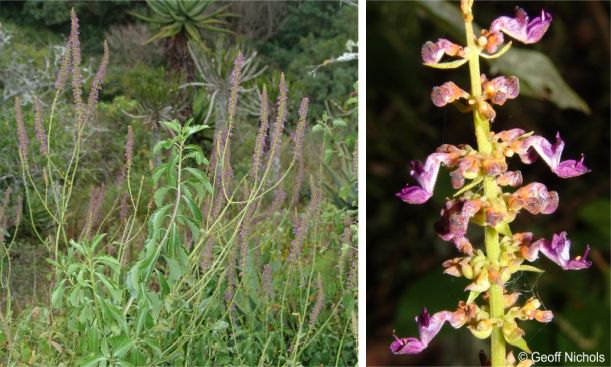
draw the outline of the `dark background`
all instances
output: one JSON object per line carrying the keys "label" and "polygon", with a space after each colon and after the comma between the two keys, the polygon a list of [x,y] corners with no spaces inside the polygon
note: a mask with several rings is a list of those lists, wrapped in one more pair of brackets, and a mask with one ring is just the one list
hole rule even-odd
{"label": "dark background", "polygon": [[[425,305],[431,313],[446,309],[454,310],[458,301],[466,299],[466,280],[442,274],[441,262],[458,255],[453,244],[438,239],[433,228],[445,198],[452,195],[448,171],[442,168],[433,198],[424,205],[407,205],[393,196],[407,182],[414,183],[408,172],[408,161],[415,159],[424,160],[438,145],[466,143],[475,146],[471,116],[460,113],[451,106],[440,109],[433,106],[430,100],[431,88],[451,79],[468,90],[468,71],[466,67],[451,71],[426,68],[421,64],[420,49],[424,42],[444,37],[459,43],[465,41],[447,36],[449,31],[440,28],[418,2],[368,2],[366,6],[367,27],[367,365],[479,365],[478,352],[482,348],[489,357],[489,340],[478,341],[466,329],[454,330],[448,324],[423,353],[416,356],[394,356],[388,351],[394,329],[400,337],[419,336],[414,318]],[[610,186],[609,113],[610,47],[608,2],[477,2],[474,9],[476,22],[485,27],[499,15],[513,15],[515,5],[519,5],[535,17],[543,7],[553,15],[553,22],[548,32],[538,44],[526,46],[514,41],[514,47],[539,50],[551,59],[565,80],[589,105],[591,114],[560,108],[548,101],[521,96],[496,109],[497,117],[491,129],[498,131],[518,127],[545,137],[551,141],[558,130],[567,144],[562,159],[577,158],[582,151],[592,172],[581,177],[565,180],[556,177],[541,160],[529,166],[519,166],[519,159],[512,159],[510,166],[522,170],[525,183],[540,181],[560,194],[560,206],[552,216],[523,214],[511,225],[514,232],[532,231],[536,237],[551,238],[552,234],[565,230],[572,241],[571,256],[580,255],[588,242],[592,247],[593,268],[576,272],[564,271],[546,258],[534,263],[547,271],[542,275],[518,273],[508,284],[508,290],[523,292],[519,302],[536,295],[556,316],[551,323],[519,322],[530,348],[541,353],[568,351],[605,354],[605,364],[609,364],[609,190]],[[469,238],[476,247],[481,246],[481,228],[475,228]],[[488,72],[485,63],[481,72]]]}

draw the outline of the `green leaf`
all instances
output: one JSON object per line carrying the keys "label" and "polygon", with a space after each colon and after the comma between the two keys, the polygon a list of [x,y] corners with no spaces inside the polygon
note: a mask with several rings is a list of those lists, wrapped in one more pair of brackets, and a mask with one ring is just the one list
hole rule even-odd
{"label": "green leaf", "polygon": [[201,182],[208,182],[208,179],[203,172],[195,168],[189,167],[185,168],[186,172],[187,171]]}
{"label": "green leaf", "polygon": [[[580,210],[578,215],[581,220],[597,233],[608,239],[611,235],[611,227],[609,226],[610,220],[611,206],[609,200],[597,200],[589,203]],[[605,247],[609,244],[608,244],[603,246]]]}
{"label": "green leaf", "polygon": [[57,283],[51,295],[51,304],[53,308],[61,308],[63,305],[64,287],[64,283],[67,281],[64,278],[61,282]]}
{"label": "green leaf", "polygon": [[154,186],[155,184],[156,186],[163,175],[166,171],[168,166],[166,165],[168,164],[163,164],[155,169],[152,177]]}
{"label": "green leaf", "polygon": [[157,275],[160,286],[161,292],[162,297],[165,297],[165,295],[169,294],[170,290],[170,288],[167,281],[163,275],[162,273],[157,270],[155,270],[155,271]]}
{"label": "green leaf", "polygon": [[347,125],[347,124],[343,119],[337,118],[333,120],[333,126],[336,127],[346,127]]}
{"label": "green leaf", "polygon": [[466,302],[467,304],[471,304],[481,293],[481,292],[474,291],[470,291],[468,298]]}
{"label": "green leaf", "polygon": [[192,216],[197,223],[201,223],[202,219],[201,209],[196,205],[190,196],[185,194],[184,196],[183,194],[183,199],[187,205]]}
{"label": "green leaf", "polygon": [[141,340],[143,342],[153,350],[157,356],[161,356],[162,354],[162,352],[158,342],[151,338],[145,338]]}
{"label": "green leaf", "polygon": [[103,362],[108,361],[106,357],[102,355],[91,355],[76,362],[76,366],[77,365],[81,367],[92,367],[97,365],[101,362]]}
{"label": "green leaf", "polygon": [[481,53],[480,56],[486,59],[495,59],[501,56],[507,52],[510,48],[512,44],[512,41],[509,41],[501,50],[494,54],[489,54]]}
{"label": "green leaf", "polygon": [[214,324],[213,329],[215,331],[219,331],[227,329],[229,326],[229,325],[226,321],[222,320],[219,320]]}
{"label": "green leaf", "polygon": [[94,260],[94,264],[97,263],[101,263],[107,266],[112,269],[114,273],[119,273],[120,271],[120,264],[118,260],[108,255],[97,255]]}
{"label": "green leaf", "polygon": [[463,187],[454,194],[453,197],[456,197],[469,190],[479,184],[483,179],[483,177],[479,177],[475,179],[468,184]]}
{"label": "green leaf", "polygon": [[163,206],[163,202],[165,197],[168,192],[174,189],[173,187],[162,187],[155,191],[154,196],[154,201],[157,207],[159,207]]}
{"label": "green leaf", "polygon": [[114,284],[104,275],[100,273],[95,273],[96,277],[101,281],[108,292],[116,303],[120,303],[120,302],[122,298],[121,290]]}
{"label": "green leaf", "polygon": [[148,307],[146,307],[142,305],[140,305],[138,312],[138,314],[136,320],[136,336],[137,338],[140,334],[142,330],[144,325],[145,325],[146,317],[147,316],[149,311]]}
{"label": "green leaf", "polygon": [[532,353],[527,344],[525,340],[521,337],[516,339],[511,339],[505,338],[507,342],[508,343],[518,348],[519,348],[527,353]]}
{"label": "green leaf", "polygon": [[179,263],[177,260],[167,257],[165,257],[168,269],[168,276],[167,280],[169,284],[174,285],[188,270],[188,268]]}
{"label": "green leaf", "polygon": [[166,204],[166,205],[160,208],[152,214],[151,221],[153,227],[153,231],[158,231],[161,227],[162,221],[163,221],[165,217],[167,212],[173,204]]}
{"label": "green leaf", "polygon": [[550,59],[545,55],[536,51],[513,48],[503,56],[505,57],[494,60],[491,64],[491,72],[517,76],[520,81],[520,92],[524,95],[539,99],[549,100],[561,108],[568,109],[575,109],[590,115],[591,110],[585,101],[572,89],[566,83]]}
{"label": "green leaf", "polygon": [[117,358],[123,357],[126,354],[132,349],[135,344],[135,340],[128,339],[126,338],[115,350],[113,355]]}
{"label": "green leaf", "polygon": [[518,268],[519,271],[526,271],[542,273],[545,271],[543,270],[538,268],[530,265],[520,265]]}
{"label": "green leaf", "polygon": [[180,134],[181,130],[181,128],[180,124],[177,120],[173,120],[171,121],[161,121],[160,124],[173,131],[177,133],[178,134]]}
{"label": "green leaf", "polygon": [[424,64],[425,66],[437,69],[454,69],[459,67],[466,63],[469,60],[465,58],[461,59],[459,59],[454,61],[448,62],[438,63]]}

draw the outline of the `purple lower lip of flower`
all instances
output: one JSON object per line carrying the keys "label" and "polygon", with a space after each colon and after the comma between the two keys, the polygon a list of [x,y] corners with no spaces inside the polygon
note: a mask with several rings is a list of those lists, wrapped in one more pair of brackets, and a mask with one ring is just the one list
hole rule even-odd
{"label": "purple lower lip of flower", "polygon": [[570,249],[571,241],[567,239],[566,232],[562,232],[558,235],[554,234],[552,240],[541,239],[533,243],[528,249],[528,253],[531,259],[527,259],[531,261],[536,259],[539,251],[543,253],[548,258],[560,266],[563,270],[578,270],[591,267],[592,263],[587,258],[591,249],[589,245],[587,245],[583,255],[570,259]]}
{"label": "purple lower lip of flower", "polygon": [[411,204],[422,204],[429,200],[432,195],[432,193],[425,190],[418,186],[406,186],[399,192],[395,194],[398,197],[405,202]]}
{"label": "purple lower lip of flower", "polygon": [[399,338],[393,334],[395,341],[391,343],[390,348],[391,352],[395,354],[418,354],[427,347],[432,339],[438,334],[445,322],[449,322],[453,328],[459,328],[464,325],[467,320],[464,310],[459,309],[455,312],[443,311],[438,312],[431,316],[429,314],[425,307],[419,316],[415,317],[419,327],[419,333],[420,339],[412,337],[404,338]]}
{"label": "purple lower lip of flower", "polygon": [[447,145],[442,147],[445,151],[435,152],[428,156],[425,163],[418,161],[411,161],[410,175],[418,182],[419,186],[412,186],[408,185],[395,195],[402,200],[411,204],[422,204],[429,200],[432,195],[441,164],[451,168],[457,163],[461,150],[452,146]]}
{"label": "purple lower lip of flower", "polygon": [[559,163],[558,167],[554,171],[559,177],[564,178],[569,178],[578,176],[582,175],[591,171],[590,169],[583,164],[584,159],[584,155],[582,153],[580,161],[571,160],[567,160]]}
{"label": "purple lower lip of flower", "polygon": [[546,32],[552,20],[551,14],[542,10],[541,16],[535,18],[530,20],[526,12],[522,8],[517,8],[515,18],[504,16],[498,18],[493,21],[490,28],[491,33],[500,31],[513,38],[523,43],[530,44],[538,42]]}
{"label": "purple lower lip of flower", "polygon": [[571,160],[560,161],[565,144],[561,137],[557,132],[555,144],[551,144],[548,140],[540,136],[531,136],[525,139],[519,144],[518,153],[522,161],[527,164],[533,163],[535,157],[530,149],[531,147],[538,154],[557,176],[564,178],[569,178],[579,176],[584,174],[590,172],[589,168],[583,164],[584,157],[583,153],[579,161]]}

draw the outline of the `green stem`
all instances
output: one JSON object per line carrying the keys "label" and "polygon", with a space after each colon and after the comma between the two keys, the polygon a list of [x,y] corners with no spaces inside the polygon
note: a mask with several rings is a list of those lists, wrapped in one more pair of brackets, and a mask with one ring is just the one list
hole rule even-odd
{"label": "green stem", "polygon": [[[473,28],[472,0],[463,0],[461,5],[465,22],[465,27],[467,43],[466,57],[468,58],[471,86],[471,94],[474,102],[473,107],[474,126],[479,153],[489,154],[492,152],[492,144],[490,138],[490,122],[479,113],[476,105],[482,94],[479,59],[480,49],[476,44]],[[485,226],[485,245],[487,257],[491,268],[498,276],[498,263],[500,255],[499,234],[493,227]],[[500,326],[496,325],[492,331],[491,340],[491,367],[501,367],[505,366],[506,347],[504,338]],[[503,285],[497,275],[489,288],[490,318],[502,319],[504,315]],[[484,181],[484,195],[489,201],[499,197],[500,190],[493,176],[485,176]]]}

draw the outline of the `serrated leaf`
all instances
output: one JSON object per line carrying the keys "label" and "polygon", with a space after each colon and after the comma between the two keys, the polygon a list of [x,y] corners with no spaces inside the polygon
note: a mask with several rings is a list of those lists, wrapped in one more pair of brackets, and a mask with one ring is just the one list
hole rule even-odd
{"label": "serrated leaf", "polygon": [[171,187],[162,187],[158,189],[157,189],[154,194],[154,201],[157,207],[159,207],[163,206],[164,199],[167,193],[175,188]]}
{"label": "serrated leaf", "polygon": [[189,195],[183,195],[183,199],[187,205],[191,214],[196,222],[199,223],[202,221],[202,216],[200,208],[196,205]]}
{"label": "serrated leaf", "polygon": [[153,231],[155,231],[159,230],[168,210],[169,210],[172,205],[173,204],[166,204],[166,205],[160,208],[156,211],[155,211],[151,217],[151,222],[153,227]]}
{"label": "serrated leaf", "polygon": [[97,255],[94,260],[94,264],[97,263],[101,263],[111,268],[114,273],[119,273],[120,271],[120,264],[118,260],[108,255]]}
{"label": "serrated leaf", "polygon": [[181,131],[181,127],[178,121],[176,120],[173,120],[169,121],[161,121],[160,124],[173,131],[177,133],[178,135]]}

